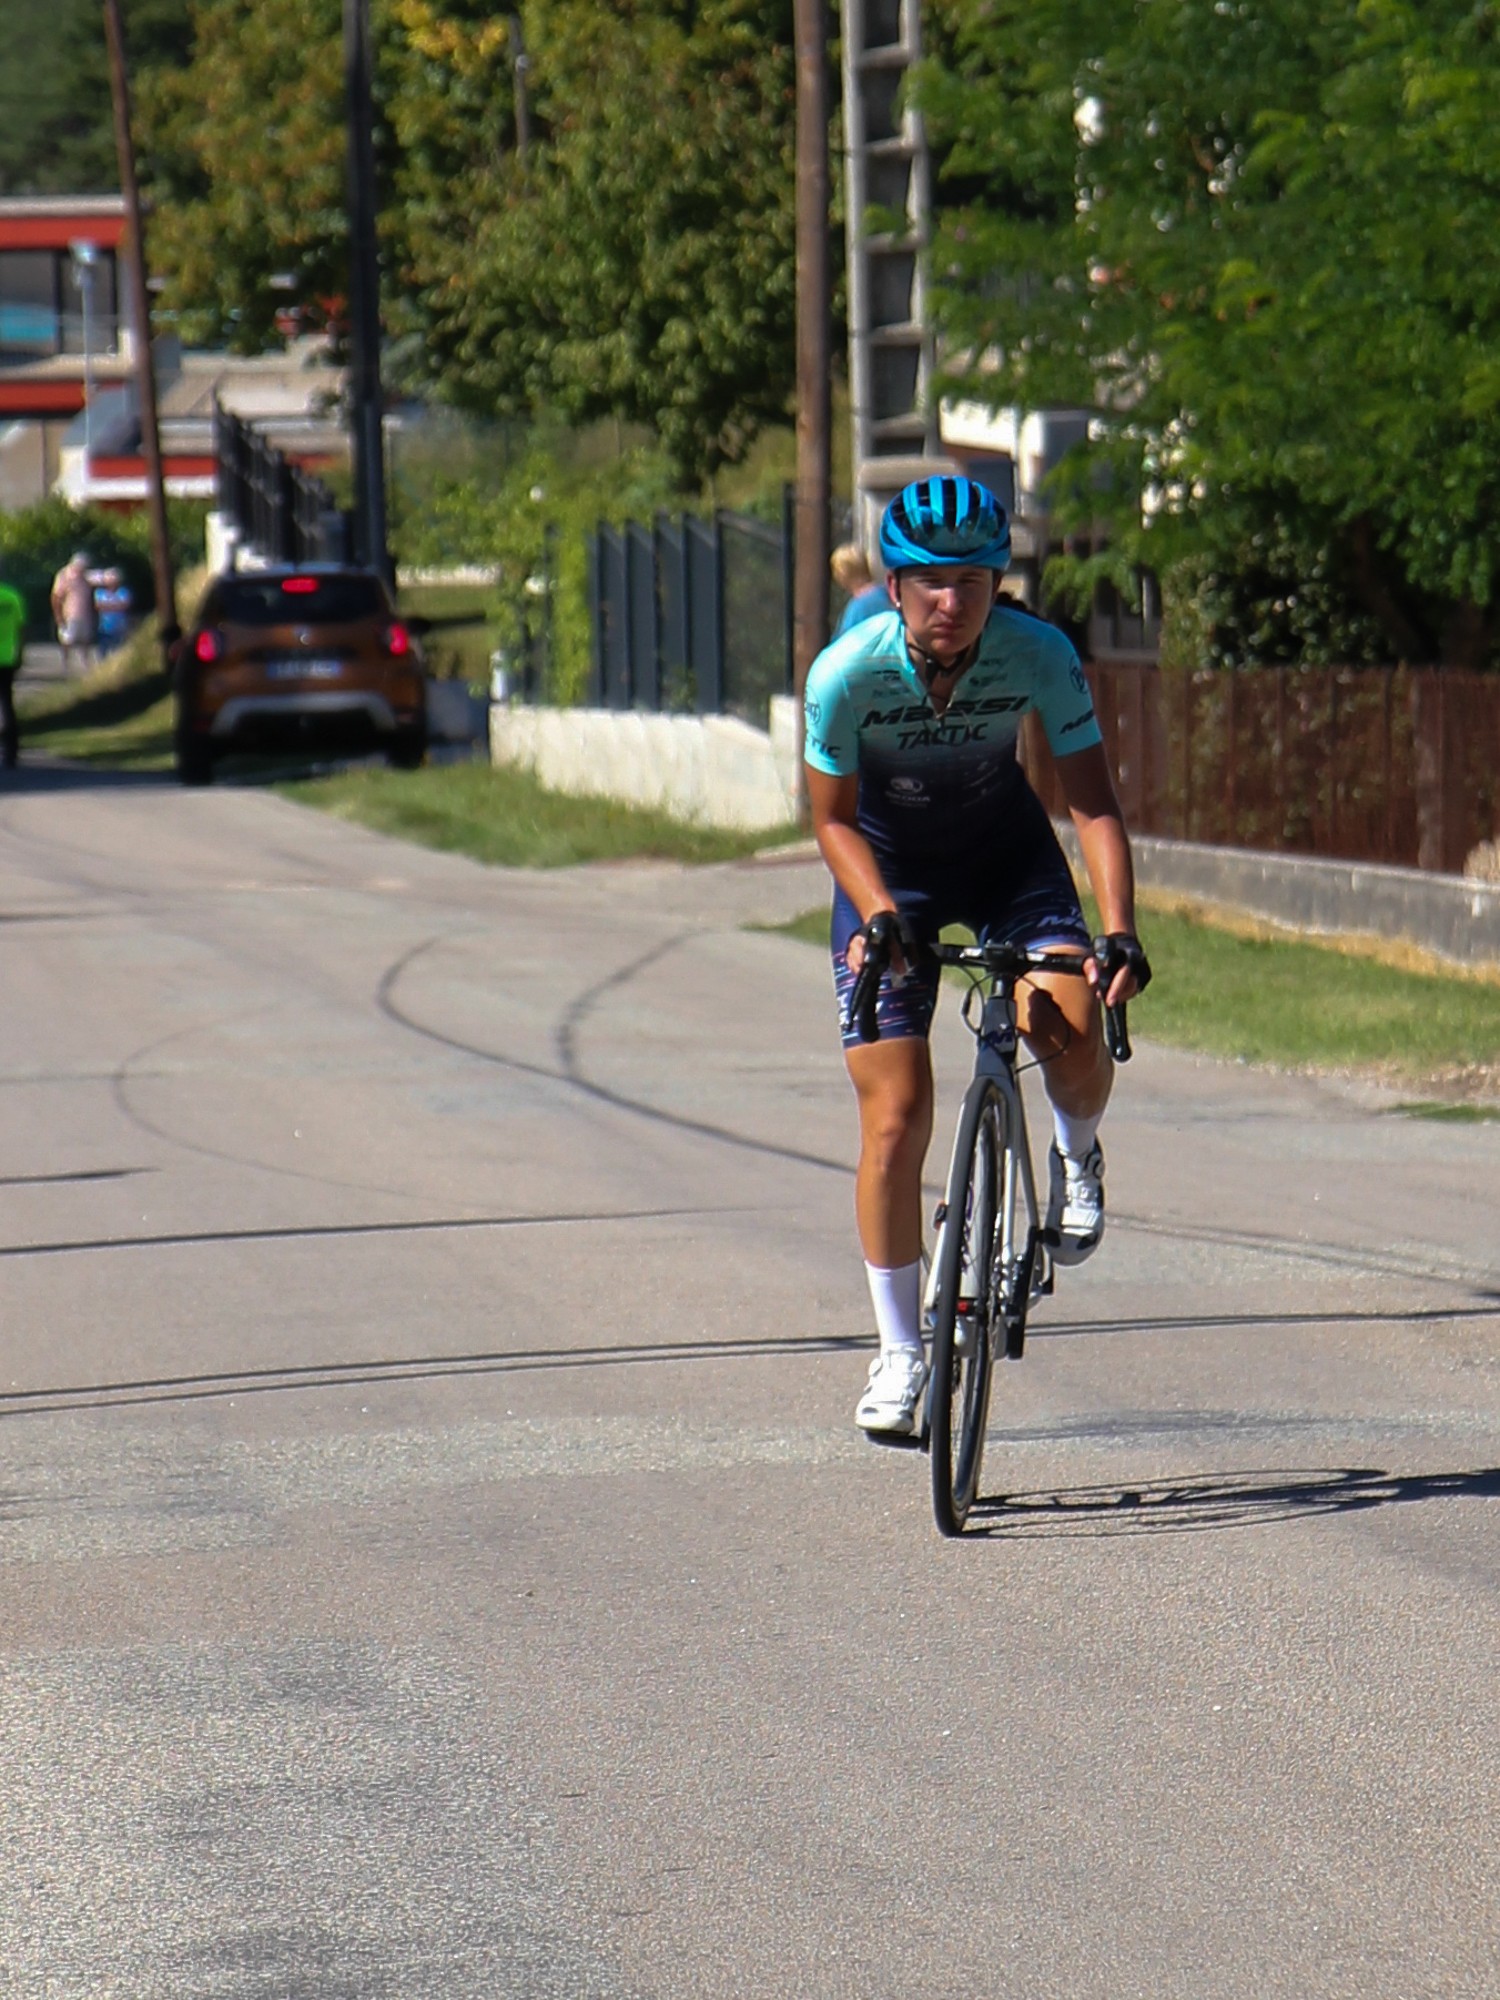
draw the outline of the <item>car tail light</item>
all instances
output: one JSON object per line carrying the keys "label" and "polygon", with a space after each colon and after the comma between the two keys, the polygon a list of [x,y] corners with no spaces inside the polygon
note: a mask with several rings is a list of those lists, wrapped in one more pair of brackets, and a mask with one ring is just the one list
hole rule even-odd
{"label": "car tail light", "polygon": [[310,595],[316,593],[318,586],[317,577],[299,576],[292,576],[282,579],[281,589],[284,593],[296,595]]}
{"label": "car tail light", "polygon": [[221,634],[213,629],[205,629],[197,634],[193,643],[193,652],[195,659],[204,664],[213,663],[222,657],[224,650],[224,642]]}
{"label": "car tail light", "polygon": [[411,653],[412,647],[411,637],[408,628],[399,622],[394,622],[387,628],[386,639],[386,649],[392,658],[405,658]]}

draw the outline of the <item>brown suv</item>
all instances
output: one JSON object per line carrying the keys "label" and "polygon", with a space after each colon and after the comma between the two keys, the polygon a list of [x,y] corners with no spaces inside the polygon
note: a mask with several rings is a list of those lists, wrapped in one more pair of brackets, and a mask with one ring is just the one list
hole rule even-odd
{"label": "brown suv", "polygon": [[209,784],[215,759],[232,751],[303,747],[349,752],[383,749],[394,765],[412,769],[422,762],[427,746],[425,668],[417,636],[420,624],[399,619],[383,580],[374,572],[332,565],[311,565],[222,574],[211,582],[176,653],[176,773],[185,785]]}

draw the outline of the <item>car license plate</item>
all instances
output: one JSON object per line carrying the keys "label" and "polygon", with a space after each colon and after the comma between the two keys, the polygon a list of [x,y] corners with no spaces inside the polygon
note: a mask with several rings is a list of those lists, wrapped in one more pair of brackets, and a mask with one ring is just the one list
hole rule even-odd
{"label": "car license plate", "polygon": [[295,657],[267,662],[267,671],[270,678],[280,680],[324,680],[338,677],[343,669],[343,662],[337,658],[321,657]]}

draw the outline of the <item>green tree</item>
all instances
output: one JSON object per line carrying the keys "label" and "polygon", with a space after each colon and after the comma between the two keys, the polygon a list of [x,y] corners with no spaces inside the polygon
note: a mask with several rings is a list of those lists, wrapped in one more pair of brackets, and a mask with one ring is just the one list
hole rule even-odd
{"label": "green tree", "polygon": [[[117,188],[118,180],[102,10],[98,0],[5,0],[4,21],[6,56],[0,63],[0,196],[108,192]],[[134,80],[179,61],[188,25],[188,0],[129,0],[123,10],[128,56]]]}
{"label": "green tree", "polygon": [[184,67],[154,72],[141,92],[140,115],[146,136],[145,173],[152,199],[151,259],[167,279],[162,305],[178,314],[187,337],[255,352],[278,342],[277,313],[292,304],[326,319],[339,313],[348,292],[345,143],[340,0],[191,0],[192,47]]}
{"label": "green tree", "polygon": [[[660,0],[631,0],[611,10],[607,34],[589,0],[535,0],[523,9],[535,139],[523,163],[505,118],[490,124],[465,173],[429,177],[409,213],[412,282],[436,378],[454,399],[496,413],[553,405],[577,421],[608,413],[651,425],[689,485],[742,453],[761,423],[786,413],[794,370],[794,97],[790,5],[758,0],[705,0],[691,7]],[[486,27],[470,37],[470,62],[450,65],[457,76],[478,70]]]}
{"label": "green tree", "polygon": [[[605,414],[651,426],[687,484],[740,455],[762,422],[785,414],[793,381],[793,77],[790,0],[624,0],[603,19],[595,0],[525,0],[519,9],[528,59],[530,150],[519,158],[509,20],[474,0],[384,0],[377,7],[380,205],[387,311],[400,377],[489,415],[555,410],[577,422]],[[294,298],[336,316],[345,292],[344,131],[338,0],[193,0],[193,56],[181,72],[156,77],[144,106],[157,211],[151,249],[188,328],[252,349],[275,339],[275,272],[291,273]]]}
{"label": "green tree", "polygon": [[1074,0],[1040,11],[1011,0],[944,0],[949,56],[925,84],[926,102],[968,200],[946,221],[940,254],[942,311],[968,390],[997,403],[1078,403],[1097,409],[1096,438],[1060,482],[1071,520],[1107,519],[1116,563],[1149,562],[1242,657],[1379,656],[1484,663],[1496,644],[1500,332],[1487,228],[1500,187],[1500,144],[1486,111],[1497,81],[1496,8],[1466,0],[1374,0],[1335,10],[1309,0],[1145,0],[1130,9]]}

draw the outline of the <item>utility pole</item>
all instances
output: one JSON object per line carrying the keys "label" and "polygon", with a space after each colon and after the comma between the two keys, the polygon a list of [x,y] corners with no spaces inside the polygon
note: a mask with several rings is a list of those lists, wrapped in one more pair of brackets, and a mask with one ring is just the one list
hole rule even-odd
{"label": "utility pole", "polygon": [[350,236],[350,392],[357,558],[393,584],[394,574],[387,534],[380,345],[379,272],[375,206],[372,67],[368,0],[343,0],[343,32],[346,92],[348,201]]}
{"label": "utility pole", "polygon": [[119,178],[127,212],[126,246],[136,379],[146,483],[159,639],[165,668],[171,671],[173,650],[180,633],[176,613],[175,588],[167,520],[147,286],[142,212],[132,131],[124,33],[119,0],[103,0]]}
{"label": "utility pole", "polygon": [[518,13],[508,16],[508,43],[512,66],[517,159],[524,172],[528,164],[530,144],[530,121],[528,83],[530,60],[524,45],[522,19]]}
{"label": "utility pole", "polygon": [[808,813],[802,755],[802,705],[809,666],[828,638],[829,596],[830,427],[828,63],[827,0],[794,0],[794,25],[796,60],[796,457],[793,670],[797,715],[797,776],[799,819],[806,825]]}

